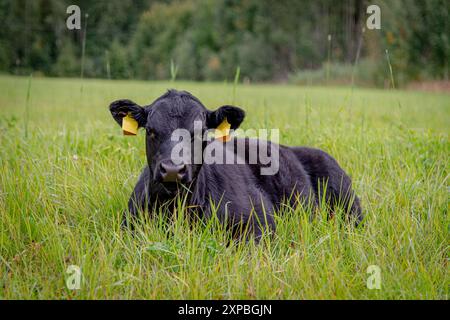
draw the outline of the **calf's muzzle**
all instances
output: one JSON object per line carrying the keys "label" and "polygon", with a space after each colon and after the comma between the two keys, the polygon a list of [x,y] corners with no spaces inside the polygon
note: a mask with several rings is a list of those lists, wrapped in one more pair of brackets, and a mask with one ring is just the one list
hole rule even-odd
{"label": "calf's muzzle", "polygon": [[178,181],[183,182],[186,180],[187,176],[187,167],[184,163],[176,165],[177,164],[172,163],[172,161],[163,161],[160,163],[159,170],[159,177],[162,182],[176,182]]}

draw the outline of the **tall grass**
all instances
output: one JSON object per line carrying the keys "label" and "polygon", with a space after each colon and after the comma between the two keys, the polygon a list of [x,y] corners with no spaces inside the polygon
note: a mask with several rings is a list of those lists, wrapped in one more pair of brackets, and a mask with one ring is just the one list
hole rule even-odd
{"label": "tall grass", "polygon": [[80,84],[81,82],[80,89],[80,100],[82,99],[83,91],[83,80],[84,76],[85,60],[86,43],[87,31],[87,24],[89,15],[86,12],[85,16],[85,20],[83,32],[82,44],[81,63],[80,80],[81,78]]}
{"label": "tall grass", "polygon": [[170,69],[171,78],[171,82],[174,83],[176,79],[178,71],[178,67],[173,60],[171,60]]}
{"label": "tall grass", "polygon": [[326,84],[329,85],[330,74],[331,56],[331,45],[332,38],[331,34],[329,34],[327,39],[328,41],[328,47],[327,45],[328,51],[327,58],[326,75]]}
{"label": "tall grass", "polygon": [[360,57],[362,46],[365,30],[364,26],[362,29],[358,43],[355,59],[353,65],[352,75],[351,80],[351,84],[352,90],[353,90],[355,83],[355,77],[356,69],[357,69]]}
{"label": "tall grass", "polygon": [[31,86],[32,74],[30,74],[28,81],[27,91],[26,98],[26,102],[24,116],[24,130],[25,138],[28,138],[28,126],[30,110],[31,89]]}
{"label": "tall grass", "polygon": [[233,93],[232,104],[235,104],[236,102],[236,93],[237,87],[239,83],[240,75],[240,68],[241,67],[237,66],[234,78],[233,85]]}
{"label": "tall grass", "polygon": [[[281,143],[291,145],[306,145],[320,148],[332,154],[352,177],[366,216],[364,227],[356,229],[342,223],[339,216],[327,221],[324,211],[311,223],[306,211],[285,208],[276,215],[277,229],[273,237],[265,236],[258,246],[253,241],[227,245],[227,233],[216,219],[190,222],[186,215],[184,199],[178,199],[177,209],[164,218],[160,215],[137,228],[135,235],[120,230],[121,214],[145,161],[144,136],[124,137],[106,108],[113,99],[128,98],[142,104],[148,104],[171,86],[171,82],[148,82],[84,80],[84,99],[80,103],[76,89],[80,80],[33,78],[33,112],[29,113],[29,139],[23,136],[24,102],[28,82],[26,78],[0,76],[0,144],[0,298],[56,298],[60,299],[119,298],[314,299],[424,299],[428,298],[448,299],[449,270],[448,265],[448,181],[450,96],[442,94],[355,89],[351,117],[348,108],[348,88],[303,88],[295,86],[245,85],[239,89],[239,104],[248,112],[242,128],[279,127]],[[190,91],[212,109],[233,99],[226,84],[210,83],[176,82],[177,88]],[[68,265],[80,265],[83,277],[80,290],[69,290],[66,286]],[[378,265],[381,269],[381,290],[369,290],[366,286],[369,265]],[[392,112],[399,100],[403,104],[398,116]]]}
{"label": "tall grass", "polygon": [[395,89],[395,84],[393,70],[390,58],[389,51],[390,50],[386,49],[385,52],[388,65],[389,69],[389,73],[392,87],[392,89]]}
{"label": "tall grass", "polygon": [[86,43],[87,29],[87,24],[89,15],[86,12],[85,17],[85,22],[83,31],[82,46],[81,65],[80,77],[82,80],[84,76],[85,58]]}
{"label": "tall grass", "polygon": [[107,50],[105,50],[105,54],[106,66],[107,79],[111,80],[111,75],[110,60],[109,51]]}

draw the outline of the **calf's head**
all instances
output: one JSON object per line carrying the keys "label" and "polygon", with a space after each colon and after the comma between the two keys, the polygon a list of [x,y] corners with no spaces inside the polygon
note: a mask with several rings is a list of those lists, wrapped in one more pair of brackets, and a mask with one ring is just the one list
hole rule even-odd
{"label": "calf's head", "polygon": [[[184,144],[191,144],[190,150],[194,150],[195,139],[202,139],[203,135],[206,130],[217,128],[225,119],[230,123],[232,129],[237,129],[245,117],[245,112],[240,108],[227,105],[221,107],[214,111],[208,111],[199,100],[186,91],[169,90],[168,92],[157,99],[152,104],[145,106],[140,106],[130,100],[124,99],[112,102],[109,108],[112,115],[118,124],[122,126],[122,119],[128,114],[137,121],[139,128],[144,128],[146,132],[146,154],[153,181],[172,185],[176,182],[188,184],[194,179],[200,168],[201,164],[193,160],[194,154],[183,154],[175,160],[172,156],[174,147]],[[190,139],[179,139],[183,141],[174,141],[174,131],[181,128],[190,133]],[[201,131],[194,130],[194,123],[201,124]],[[206,142],[201,142],[202,148],[206,146]]]}

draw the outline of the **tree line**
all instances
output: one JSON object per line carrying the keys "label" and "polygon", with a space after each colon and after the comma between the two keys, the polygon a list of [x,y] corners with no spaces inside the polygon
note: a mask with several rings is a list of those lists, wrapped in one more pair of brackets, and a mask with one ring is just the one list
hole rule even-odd
{"label": "tree line", "polygon": [[[286,81],[318,83],[356,77],[359,82],[371,85],[383,85],[390,79],[388,57],[397,84],[432,79],[448,79],[449,52],[449,4],[447,0],[384,0],[374,1],[360,0],[316,0],[188,0],[184,1],[128,0],[93,1],[83,0],[0,0],[0,17],[4,24],[0,31],[0,70],[13,74],[26,75],[32,73],[54,76],[75,77],[80,76],[83,39],[85,34],[84,76],[119,79],[169,79],[175,65],[177,70],[177,78],[195,80],[232,81],[239,66],[241,79],[248,81]],[[381,9],[381,30],[365,29],[367,16],[366,9],[369,4],[378,4]],[[66,27],[67,7],[76,3],[81,9],[82,30],[70,30]]]}

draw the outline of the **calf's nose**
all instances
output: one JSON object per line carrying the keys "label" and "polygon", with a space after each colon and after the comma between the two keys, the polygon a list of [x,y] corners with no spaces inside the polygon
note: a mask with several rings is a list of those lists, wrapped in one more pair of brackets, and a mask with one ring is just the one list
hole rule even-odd
{"label": "calf's nose", "polygon": [[161,162],[160,165],[160,171],[161,177],[163,182],[170,182],[181,181],[186,175],[186,166],[187,165],[183,164],[176,165],[170,162]]}

